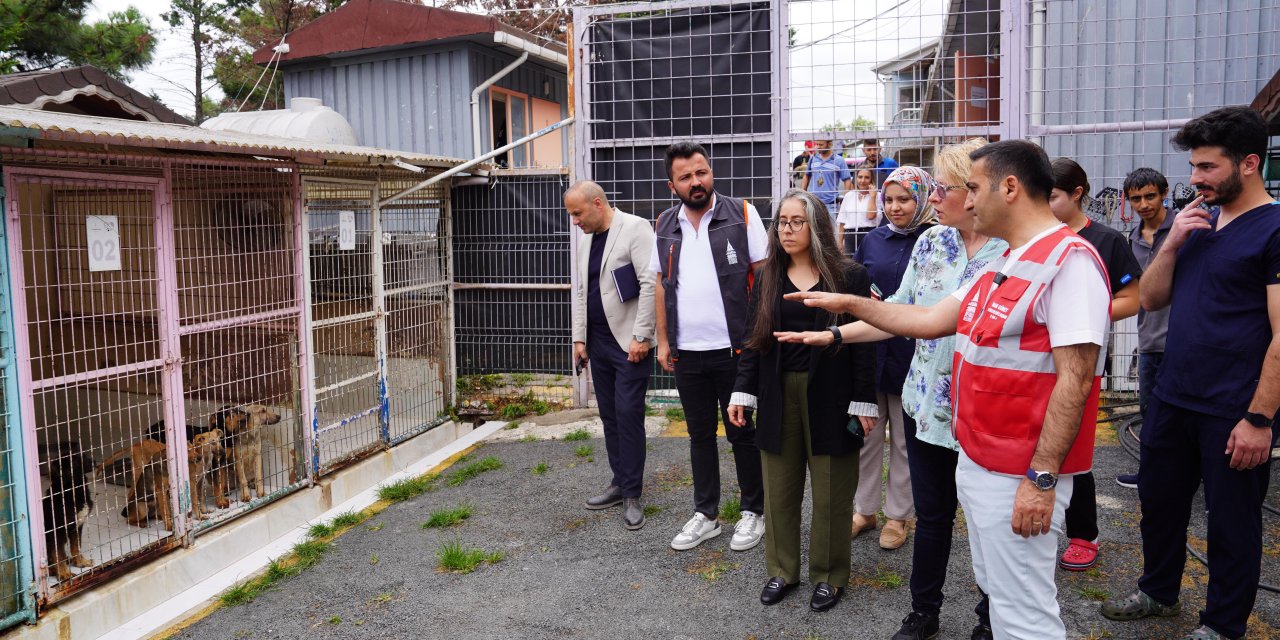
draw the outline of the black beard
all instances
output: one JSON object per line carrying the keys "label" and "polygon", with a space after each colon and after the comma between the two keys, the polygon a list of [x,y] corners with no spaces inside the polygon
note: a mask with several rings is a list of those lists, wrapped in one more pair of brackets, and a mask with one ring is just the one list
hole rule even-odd
{"label": "black beard", "polygon": [[678,197],[683,204],[691,209],[700,209],[706,205],[710,200],[713,192],[713,190],[704,190],[702,199],[698,201],[693,200],[694,194],[691,190],[689,196],[678,195]]}
{"label": "black beard", "polygon": [[1231,202],[1240,196],[1243,191],[1243,185],[1240,172],[1238,166],[1233,169],[1232,175],[1217,185],[1213,185],[1212,190],[1215,196],[1211,199],[1206,197],[1204,203],[1208,205],[1220,206]]}

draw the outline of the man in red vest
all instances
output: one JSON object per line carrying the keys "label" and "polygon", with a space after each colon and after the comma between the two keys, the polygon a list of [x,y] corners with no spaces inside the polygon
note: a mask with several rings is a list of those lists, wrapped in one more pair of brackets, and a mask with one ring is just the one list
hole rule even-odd
{"label": "man in red vest", "polygon": [[809,305],[851,314],[884,331],[921,340],[957,334],[952,387],[955,432],[962,448],[956,474],[958,494],[967,519],[976,582],[990,597],[992,627],[998,638],[1066,638],[1056,599],[1055,572],[1058,534],[1072,489],[1072,476],[1091,469],[1097,403],[1110,313],[1110,293],[1103,264],[1091,245],[1053,218],[1047,202],[1053,183],[1049,160],[1043,149],[1027,141],[1005,140],[974,151],[967,204],[976,214],[976,232],[1006,240],[1011,250],[966,287],[931,307],[892,304],[861,297],[815,292],[790,294]]}

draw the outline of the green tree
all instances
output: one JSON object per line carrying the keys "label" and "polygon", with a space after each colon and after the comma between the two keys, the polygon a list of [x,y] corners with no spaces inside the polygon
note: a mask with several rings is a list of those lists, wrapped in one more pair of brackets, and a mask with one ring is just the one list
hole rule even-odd
{"label": "green tree", "polygon": [[8,73],[44,69],[67,64],[92,64],[121,79],[126,79],[126,72],[144,67],[151,62],[156,40],[150,24],[135,8],[129,7],[124,11],[111,13],[106,20],[85,24],[84,19],[90,0],[0,0],[0,73]]}
{"label": "green tree", "polygon": [[292,32],[341,5],[346,0],[260,0],[241,9],[228,23],[228,31],[233,37],[229,45],[222,51],[213,67],[213,76],[223,89],[224,95],[222,109],[228,111],[248,109],[273,109],[282,107],[282,74],[276,73],[273,78],[271,71],[252,62],[253,52],[265,45],[275,43]]}
{"label": "green tree", "polygon": [[189,29],[192,50],[194,57],[194,90],[188,90],[192,95],[194,107],[194,120],[198,125],[206,119],[206,88],[205,81],[213,66],[212,62],[229,39],[228,22],[233,12],[243,7],[248,0],[171,0],[170,11],[161,15],[172,27]]}

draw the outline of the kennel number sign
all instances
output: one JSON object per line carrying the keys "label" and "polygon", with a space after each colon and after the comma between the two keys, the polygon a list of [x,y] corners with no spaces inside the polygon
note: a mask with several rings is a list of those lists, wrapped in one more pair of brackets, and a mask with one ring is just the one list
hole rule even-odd
{"label": "kennel number sign", "polygon": [[118,220],[117,216],[108,216],[90,215],[86,217],[87,233],[87,243],[89,262],[89,268],[90,272],[115,271],[121,270],[120,245],[120,237]]}
{"label": "kennel number sign", "polygon": [[346,211],[339,211],[339,250],[349,251],[355,249],[356,240],[355,221],[355,211],[344,210]]}

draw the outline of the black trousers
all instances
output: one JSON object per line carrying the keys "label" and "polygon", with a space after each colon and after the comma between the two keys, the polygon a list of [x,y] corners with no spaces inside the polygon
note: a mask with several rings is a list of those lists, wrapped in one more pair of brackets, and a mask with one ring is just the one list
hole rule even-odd
{"label": "black trousers", "polygon": [[[955,473],[959,454],[951,449],[921,441],[915,437],[916,421],[908,419],[904,424],[913,498],[917,517],[911,573],[909,584],[913,611],[935,615],[940,614],[953,539],[954,525],[958,503]],[[984,592],[974,610],[982,624],[990,625],[989,599]]]}
{"label": "black trousers", "polygon": [[1094,542],[1099,536],[1099,529],[1097,519],[1096,483],[1094,475],[1091,471],[1074,476],[1074,486],[1072,496],[1064,515],[1065,534],[1069,538],[1076,538]]}
{"label": "black trousers", "polygon": [[1206,506],[1211,512],[1207,518],[1209,577],[1205,607],[1200,614],[1200,623],[1229,638],[1243,637],[1254,605],[1261,570],[1262,546],[1262,504],[1269,486],[1270,460],[1250,470],[1237,471],[1229,468],[1229,456],[1224,454],[1230,433],[1239,421],[1191,411],[1151,397],[1143,424],[1138,490],[1142,508],[1141,532],[1143,542],[1144,572],[1138,583],[1140,589],[1158,602],[1168,605],[1178,600],[1185,563],[1187,532],[1194,495],[1203,479]]}
{"label": "black trousers", "polygon": [[755,442],[754,422],[749,418],[745,427],[736,427],[730,423],[727,411],[737,373],[738,358],[728,348],[714,351],[699,351],[679,350],[675,366],[676,387],[684,410],[690,441],[690,454],[694,488],[695,510],[711,518],[717,517],[720,504],[720,478],[717,436],[718,417],[723,419],[727,438],[732,447],[741,495],[741,509],[762,515],[765,511],[760,452]]}
{"label": "black trousers", "polygon": [[645,396],[652,370],[652,351],[639,363],[628,362],[627,353],[620,349],[612,335],[602,336],[588,335],[588,355],[596,397],[603,425],[606,449],[613,476],[611,484],[620,488],[624,498],[641,497],[646,450],[644,422],[645,410]]}

